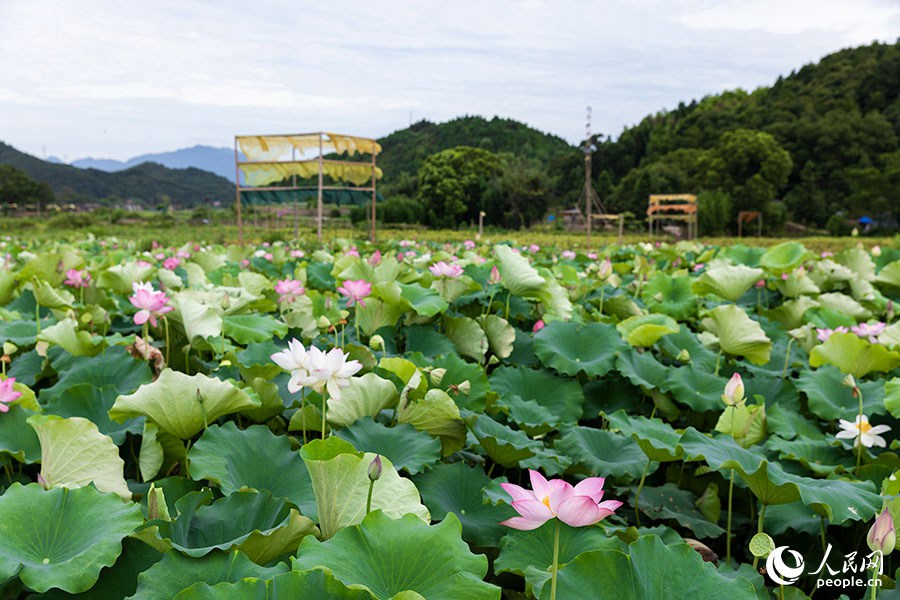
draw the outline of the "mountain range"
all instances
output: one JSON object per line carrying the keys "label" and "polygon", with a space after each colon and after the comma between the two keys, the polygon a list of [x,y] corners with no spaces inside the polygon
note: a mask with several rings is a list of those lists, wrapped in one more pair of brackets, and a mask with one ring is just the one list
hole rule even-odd
{"label": "mountain range", "polygon": [[70,162],[72,166],[84,169],[91,168],[107,172],[118,172],[145,163],[156,163],[172,169],[178,169],[195,168],[205,170],[225,178],[233,182],[235,173],[234,162],[234,150],[230,148],[201,145],[196,145],[191,147],[167,152],[144,154],[125,161],[101,158],[83,158]]}

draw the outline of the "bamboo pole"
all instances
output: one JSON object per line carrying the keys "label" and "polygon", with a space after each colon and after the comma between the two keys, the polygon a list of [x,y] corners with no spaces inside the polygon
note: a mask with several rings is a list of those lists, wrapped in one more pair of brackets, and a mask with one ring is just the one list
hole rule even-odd
{"label": "bamboo pole", "polygon": [[235,136],[235,175],[236,197],[236,215],[238,230],[239,244],[243,246],[243,227],[241,207],[241,195],[239,162],[238,145],[238,138]]}
{"label": "bamboo pole", "polygon": [[317,238],[320,243],[322,241],[323,215],[323,134],[319,132],[319,146],[318,169],[318,174],[317,215],[318,219],[317,230]]}
{"label": "bamboo pole", "polygon": [[372,190],[371,223],[371,229],[370,240],[373,245],[376,241],[376,156],[374,144],[373,143],[372,152]]}

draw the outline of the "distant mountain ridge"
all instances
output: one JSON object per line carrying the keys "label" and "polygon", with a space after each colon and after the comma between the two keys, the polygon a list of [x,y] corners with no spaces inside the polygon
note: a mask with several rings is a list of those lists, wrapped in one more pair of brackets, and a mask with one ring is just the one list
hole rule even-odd
{"label": "distant mountain ridge", "polygon": [[137,166],[144,163],[156,163],[169,168],[176,169],[196,168],[210,172],[234,182],[234,150],[229,148],[200,145],[167,152],[144,154],[125,161],[101,158],[97,159],[89,157],[76,160],[71,162],[72,166],[83,169],[92,168],[107,172],[116,172]]}

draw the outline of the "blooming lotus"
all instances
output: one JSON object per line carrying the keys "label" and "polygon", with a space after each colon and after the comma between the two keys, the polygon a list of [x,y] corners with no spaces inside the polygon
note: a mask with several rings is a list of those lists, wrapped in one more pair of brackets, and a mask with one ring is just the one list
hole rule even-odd
{"label": "blooming lotus", "polygon": [[852,326],[850,330],[859,337],[868,339],[869,342],[873,344],[878,343],[877,336],[881,334],[886,328],[886,324],[882,322],[872,324],[866,323],[862,323],[856,326]]}
{"label": "blooming lotus", "polygon": [[346,306],[352,306],[356,303],[365,308],[363,300],[371,294],[372,286],[368,281],[361,279],[359,280],[351,280],[345,281],[341,287],[338,287],[338,292],[349,300]]}
{"label": "blooming lotus", "polygon": [[458,278],[462,275],[463,271],[462,267],[457,264],[449,264],[443,261],[440,261],[429,267],[429,271],[436,277]]}
{"label": "blooming lotus", "polygon": [[563,259],[570,260],[574,259],[576,257],[576,253],[570,250],[566,250],[561,253],[561,256]]}
{"label": "blooming lotus", "polygon": [[319,392],[326,389],[330,396],[336,400],[341,400],[341,390],[349,386],[351,377],[357,373],[363,366],[356,360],[346,360],[350,357],[339,348],[334,348],[326,353],[311,345],[308,352],[308,362],[312,388]]}
{"label": "blooming lotus", "polygon": [[163,262],[163,268],[170,270],[174,270],[180,266],[181,262],[180,258],[174,257],[168,257]]}
{"label": "blooming lotus", "polygon": [[91,280],[91,276],[87,270],[81,270],[71,269],[66,271],[66,278],[63,283],[68,286],[78,288],[87,288]]}
{"label": "blooming lotus", "polygon": [[871,449],[872,446],[885,447],[886,443],[885,439],[879,435],[891,430],[891,426],[881,425],[872,426],[869,421],[866,415],[857,415],[855,422],[853,422],[841,419],[839,423],[842,431],[838,432],[835,437],[839,439],[855,439],[855,446],[861,445]]}
{"label": "blooming lotus", "polygon": [[830,338],[832,334],[837,333],[849,333],[848,327],[840,326],[833,330],[826,328],[816,328],[817,337],[818,341],[824,343]]}
{"label": "blooming lotus", "polygon": [[374,253],[369,257],[368,261],[367,261],[369,265],[375,266],[379,265],[382,259],[382,255],[380,251],[376,249]]}
{"label": "blooming lotus", "polygon": [[288,383],[288,390],[292,393],[296,393],[305,386],[311,386],[317,381],[310,373],[311,368],[309,354],[301,342],[295,339],[288,341],[288,348],[272,355],[270,357],[278,366],[291,373],[291,377]]}
{"label": "blooming lotus", "polygon": [[474,241],[470,240],[466,240],[465,239],[464,244],[465,249],[470,250],[474,249],[476,247],[476,243]]}
{"label": "blooming lotus", "polygon": [[169,300],[164,292],[154,290],[151,283],[141,282],[135,282],[133,285],[134,296],[128,297],[132,305],[139,309],[134,318],[134,323],[138,325],[142,325],[148,321],[154,326],[158,326],[157,318],[175,309],[168,305]]}
{"label": "blooming lotus", "polygon": [[528,490],[514,484],[504,483],[499,484],[513,499],[512,506],[520,516],[508,519],[500,524],[519,530],[534,530],[552,518],[556,518],[573,527],[589,526],[597,523],[615,512],[623,504],[618,501],[606,501],[602,502],[604,479],[599,477],[588,478],[573,486],[560,478],[548,481],[537,471],[529,470],[532,490]]}
{"label": "blooming lotus", "polygon": [[304,294],[305,290],[300,281],[289,279],[278,280],[275,286],[275,290],[279,297],[279,303],[285,304],[293,301]]}
{"label": "blooming lotus", "polygon": [[9,411],[9,404],[21,397],[22,393],[14,390],[13,386],[15,382],[15,377],[10,377],[0,383],[0,413],[4,413]]}

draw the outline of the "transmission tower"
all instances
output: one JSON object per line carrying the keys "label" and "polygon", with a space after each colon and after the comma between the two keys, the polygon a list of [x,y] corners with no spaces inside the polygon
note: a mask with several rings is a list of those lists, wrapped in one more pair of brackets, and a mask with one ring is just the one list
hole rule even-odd
{"label": "transmission tower", "polygon": [[606,214],[605,208],[599,197],[593,189],[592,182],[592,170],[591,159],[592,153],[596,148],[593,144],[591,128],[591,114],[592,110],[589,105],[586,109],[586,135],[583,144],[583,149],[585,156],[585,179],[583,191],[583,196],[585,209],[586,227],[586,243],[590,244],[591,233],[592,229],[592,217],[595,211],[602,215]]}

